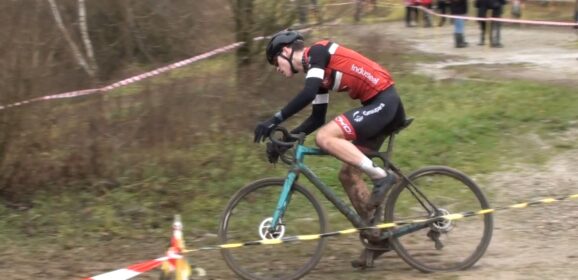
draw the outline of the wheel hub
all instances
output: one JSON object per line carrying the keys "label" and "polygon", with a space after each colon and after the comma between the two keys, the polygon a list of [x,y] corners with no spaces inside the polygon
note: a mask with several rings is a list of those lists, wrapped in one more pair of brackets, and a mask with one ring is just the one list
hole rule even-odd
{"label": "wheel hub", "polygon": [[[451,220],[447,219],[441,219],[432,223],[431,226],[432,229],[438,232],[448,232],[453,228],[453,224]],[[440,208],[439,207],[434,215],[437,216],[445,216],[451,214],[448,210]]]}
{"label": "wheel hub", "polygon": [[272,229],[271,226],[273,218],[271,217],[270,217],[265,219],[260,223],[259,230],[259,234],[262,240],[263,239],[271,240],[276,239],[281,239],[284,237],[285,231],[285,227],[280,220],[278,224],[275,229]]}

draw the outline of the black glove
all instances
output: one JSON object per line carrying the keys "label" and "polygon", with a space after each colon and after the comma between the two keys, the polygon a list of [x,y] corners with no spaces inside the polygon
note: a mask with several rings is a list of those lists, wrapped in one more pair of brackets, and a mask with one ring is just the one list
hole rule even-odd
{"label": "black glove", "polygon": [[263,141],[267,140],[266,139],[274,128],[282,121],[277,118],[275,116],[271,118],[270,119],[260,123],[256,126],[254,134],[254,142],[257,143]]}
{"label": "black glove", "polygon": [[279,157],[285,153],[285,152],[291,148],[290,146],[281,146],[274,144],[276,143],[269,142],[266,144],[266,148],[267,158],[269,162],[274,164],[278,162]]}

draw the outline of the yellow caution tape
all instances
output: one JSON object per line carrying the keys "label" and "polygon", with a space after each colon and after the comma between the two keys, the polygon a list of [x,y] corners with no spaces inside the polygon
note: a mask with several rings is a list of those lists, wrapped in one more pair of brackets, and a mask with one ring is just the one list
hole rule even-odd
{"label": "yellow caution tape", "polygon": [[208,250],[229,249],[252,245],[272,245],[303,240],[314,240],[334,236],[350,234],[370,229],[383,229],[392,228],[404,225],[426,223],[441,220],[439,219],[450,220],[455,220],[480,215],[490,214],[497,211],[512,209],[525,208],[525,207],[551,203],[571,199],[578,199],[578,194],[577,194],[556,198],[546,198],[530,202],[513,204],[508,206],[496,208],[484,209],[475,212],[471,211],[468,211],[440,216],[427,219],[420,219],[404,221],[399,221],[384,223],[373,226],[361,228],[354,228],[318,234],[302,235],[287,237],[280,239],[269,239],[245,242],[241,243],[234,243],[211,246],[203,247],[195,249],[185,250],[182,253],[187,253]]}

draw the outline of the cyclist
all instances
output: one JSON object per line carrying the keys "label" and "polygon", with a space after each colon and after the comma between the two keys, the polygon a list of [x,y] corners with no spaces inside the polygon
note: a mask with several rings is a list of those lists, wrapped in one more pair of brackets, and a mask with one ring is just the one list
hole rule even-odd
{"label": "cyclist", "polygon": [[[373,61],[350,49],[328,40],[319,41],[306,48],[303,37],[298,31],[286,30],[273,35],[266,49],[266,56],[269,63],[275,66],[277,71],[289,78],[300,72],[306,73],[304,88],[284,107],[270,118],[258,124],[255,129],[253,140],[257,143],[266,139],[275,126],[286,120],[311,103],[312,111],[310,116],[291,132],[295,134],[303,132],[309,134],[320,128],[315,139],[319,147],[342,161],[343,165],[339,174],[339,178],[353,206],[362,218],[369,222],[375,209],[384,199],[387,191],[399,180],[394,173],[376,166],[362,151],[378,151],[387,136],[405,121],[405,112],[401,101],[395,89],[393,80],[389,72]],[[347,91],[351,98],[360,100],[361,106],[350,110],[341,114],[326,124],[325,120],[329,99],[329,90],[340,92]],[[379,256],[384,252],[365,249],[359,260],[351,263],[357,267],[363,267],[365,258],[372,254],[372,258]],[[367,174],[372,180],[374,186],[371,194],[362,178],[363,173]],[[387,246],[387,242],[382,242],[380,246]]]}

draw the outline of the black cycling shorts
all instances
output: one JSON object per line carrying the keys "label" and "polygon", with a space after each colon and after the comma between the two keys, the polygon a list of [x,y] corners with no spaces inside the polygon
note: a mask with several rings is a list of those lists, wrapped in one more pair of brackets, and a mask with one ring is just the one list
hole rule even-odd
{"label": "black cycling shorts", "polygon": [[371,99],[365,102],[361,107],[350,110],[338,116],[334,120],[341,128],[347,140],[352,140],[354,144],[362,149],[367,149],[375,151],[379,150],[385,139],[389,135],[404,123],[406,117],[402,102],[393,85],[381,92]]}

